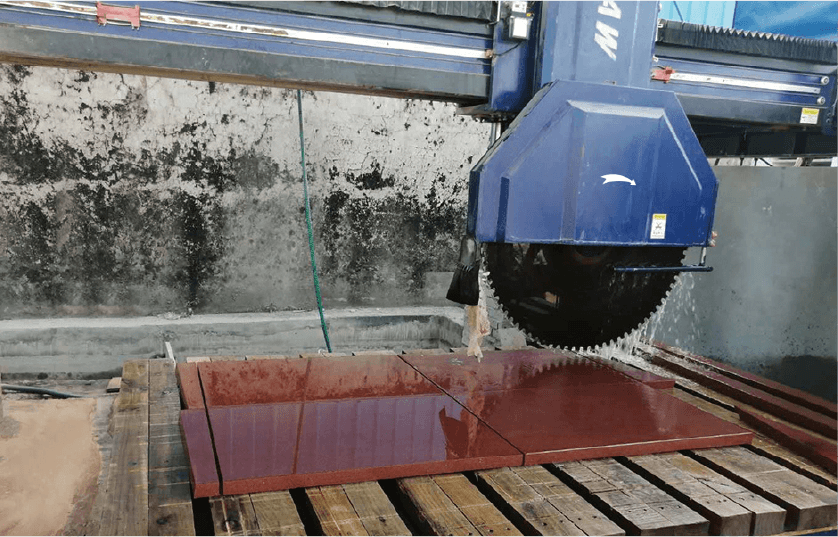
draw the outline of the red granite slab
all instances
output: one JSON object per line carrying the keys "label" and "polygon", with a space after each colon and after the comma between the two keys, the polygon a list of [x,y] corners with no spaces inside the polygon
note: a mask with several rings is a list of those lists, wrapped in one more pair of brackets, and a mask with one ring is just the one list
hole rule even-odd
{"label": "red granite slab", "polygon": [[304,397],[308,360],[299,358],[286,358],[270,360],[204,362],[197,364],[204,393],[207,407],[276,403],[301,402]]}
{"label": "red granite slab", "polygon": [[663,377],[646,371],[640,370],[616,360],[604,360],[600,358],[586,356],[587,359],[602,363],[637,381],[641,382],[646,385],[656,389],[672,389],[675,385],[675,380]]}
{"label": "red granite slab", "polygon": [[594,384],[629,384],[634,381],[606,365],[572,354],[549,350],[519,350],[515,351],[486,352],[480,363],[475,358],[461,354],[439,355],[403,355],[402,358],[448,394],[459,394],[476,390],[487,391],[547,387],[553,389]]}
{"label": "red granite slab", "polygon": [[193,496],[197,498],[204,497],[217,496],[221,494],[220,484],[217,472],[214,452],[205,410],[200,408],[192,410],[181,410],[180,415],[180,424],[182,435],[185,440],[185,446],[190,468],[190,480],[192,484]]}
{"label": "red granite slab", "polygon": [[749,443],[753,436],[751,432],[717,418],[665,393],[628,378],[605,365],[576,356],[545,352],[531,355],[525,351],[485,353],[482,364],[466,356],[402,356],[405,360],[467,407],[485,423],[525,454],[525,465],[622,455],[629,456],[714,446],[718,447]]}
{"label": "red granite slab", "polygon": [[742,420],[747,424],[753,427],[773,440],[825,468],[834,474],[838,468],[838,451],[835,444],[812,435],[805,431],[793,428],[780,422],[763,417],[737,406],[736,410]]}
{"label": "red granite slab", "polygon": [[[242,362],[216,362],[200,364],[199,371],[203,382],[224,495],[472,470],[523,464],[523,454],[394,354],[351,357],[311,357],[307,359]],[[211,393],[213,387],[221,387],[223,394]],[[254,372],[247,372],[246,365],[257,366]],[[251,395],[260,402],[255,404],[248,402]],[[288,384],[280,385],[278,378],[284,378]],[[275,392],[269,390],[277,382]]]}
{"label": "red granite slab", "polygon": [[204,409],[204,403],[203,395],[196,363],[179,363],[176,368],[176,372],[180,389],[181,398],[187,409]]}

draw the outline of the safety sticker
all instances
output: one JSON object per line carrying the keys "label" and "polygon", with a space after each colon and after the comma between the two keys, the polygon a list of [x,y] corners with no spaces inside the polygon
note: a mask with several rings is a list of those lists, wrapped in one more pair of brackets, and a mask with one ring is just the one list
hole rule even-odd
{"label": "safety sticker", "polygon": [[652,221],[651,231],[650,235],[650,239],[665,239],[666,223],[667,214],[653,214]]}
{"label": "safety sticker", "polygon": [[817,124],[819,115],[819,109],[807,108],[802,108],[801,112],[800,121],[801,124]]}

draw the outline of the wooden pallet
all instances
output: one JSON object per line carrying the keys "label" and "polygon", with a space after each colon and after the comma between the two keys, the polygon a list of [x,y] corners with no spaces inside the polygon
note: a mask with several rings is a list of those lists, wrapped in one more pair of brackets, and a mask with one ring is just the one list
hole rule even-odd
{"label": "wooden pallet", "polygon": [[[206,516],[198,502],[191,503],[182,443],[177,432],[177,387],[171,360],[139,360],[126,363],[113,423],[127,429],[120,439],[110,473],[115,486],[111,502],[123,506],[116,524],[102,525],[102,534],[194,535],[193,510],[198,519],[209,517],[215,535],[402,535],[409,534],[460,535],[760,535],[836,528],[836,477],[757,433],[754,446],[690,451],[640,457],[620,457],[540,466],[511,468],[211,498]],[[727,420],[744,426],[726,397],[648,362],[641,369],[677,380],[673,395]],[[226,356],[193,358],[188,361],[269,359],[273,357]]]}

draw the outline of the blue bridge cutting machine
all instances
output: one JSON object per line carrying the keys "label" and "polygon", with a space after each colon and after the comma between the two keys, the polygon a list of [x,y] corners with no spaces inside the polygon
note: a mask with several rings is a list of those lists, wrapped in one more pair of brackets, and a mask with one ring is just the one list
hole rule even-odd
{"label": "blue bridge cutting machine", "polygon": [[753,33],[658,20],[658,2],[190,2],[95,3],[33,0],[0,2],[0,61],[158,76],[451,101],[461,105],[460,112],[498,125],[495,142],[470,172],[467,226],[449,299],[468,304],[477,303],[477,269],[481,263],[505,312],[535,340],[560,346],[588,347],[619,338],[647,318],[664,298],[679,271],[708,271],[703,253],[699,265],[681,266],[685,248],[711,245],[717,183],[707,157],[807,157],[836,155],[836,43]]}

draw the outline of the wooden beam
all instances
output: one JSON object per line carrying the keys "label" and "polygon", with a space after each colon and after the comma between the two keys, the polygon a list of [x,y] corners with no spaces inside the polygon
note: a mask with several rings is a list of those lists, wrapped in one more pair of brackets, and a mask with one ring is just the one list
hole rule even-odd
{"label": "wooden beam", "polygon": [[[174,363],[170,360],[149,360],[149,431],[148,444],[149,448],[148,497],[148,535],[195,535],[191,489],[189,479],[189,470],[178,425],[180,405]],[[160,434],[165,432],[172,434]]]}
{"label": "wooden beam", "polygon": [[148,359],[126,361],[123,366],[122,381],[119,394],[114,402],[113,425],[113,456],[107,484],[107,503],[103,509],[99,531],[101,535],[143,535],[148,531],[148,398]]}
{"label": "wooden beam", "polygon": [[641,535],[707,535],[709,530],[709,521],[665,492],[613,459],[600,459],[592,461],[584,461],[556,464],[551,466],[572,483],[574,488],[583,492],[583,497],[633,533]]}
{"label": "wooden beam", "polygon": [[598,510],[542,466],[513,467],[512,469],[526,484],[532,487],[534,491],[542,496],[579,528],[588,535],[600,535],[604,536],[617,535],[625,535],[625,531]]}
{"label": "wooden beam", "polygon": [[249,494],[261,534],[266,535],[305,535],[305,529],[297,510],[293,499],[288,491]]}
{"label": "wooden beam", "polygon": [[815,411],[838,420],[838,404],[785,385],[710,359],[690,353],[682,349],[675,348],[660,342],[653,342],[654,346],[671,354],[703,366],[734,379]]}
{"label": "wooden beam", "polygon": [[710,520],[711,535],[767,535],[782,532],[786,514],[786,510],[752,493],[697,461],[679,453],[671,453],[628,458],[627,464],[639,474],[698,512]]}
{"label": "wooden beam", "polygon": [[215,535],[257,535],[261,532],[254,507],[251,501],[250,495],[232,495],[213,497],[209,499]]}
{"label": "wooden beam", "polygon": [[343,489],[340,485],[306,488],[305,492],[308,497],[322,532],[326,535],[347,535],[366,536],[368,533]]}
{"label": "wooden beam", "polygon": [[433,480],[462,512],[475,527],[481,535],[521,535],[517,528],[479,491],[477,487],[468,480],[464,474],[453,474],[432,476]]}
{"label": "wooden beam", "polygon": [[479,532],[464,514],[457,507],[432,478],[423,476],[401,479],[397,480],[398,487],[408,500],[405,506],[423,531],[435,535],[475,535]]}
{"label": "wooden beam", "polygon": [[346,484],[342,486],[344,493],[351,503],[366,530],[369,535],[407,535],[411,533],[399,516],[395,508],[378,483],[373,481],[360,483]]}
{"label": "wooden beam", "polygon": [[656,348],[648,347],[649,356],[653,363],[676,372],[697,382],[747,404],[785,419],[832,438],[838,434],[838,423],[835,419],[788,401],[719,373],[704,369]]}
{"label": "wooden beam", "polygon": [[758,455],[742,447],[697,450],[687,453],[733,481],[783,507],[787,510],[786,528],[790,530],[810,529],[834,525],[838,522],[838,498],[833,491],[764,457]]}
{"label": "wooden beam", "polygon": [[509,468],[476,471],[477,480],[487,492],[491,498],[505,507],[504,514],[514,522],[524,527],[527,532],[539,535],[587,535],[553,505],[538,493],[517,474]]}

